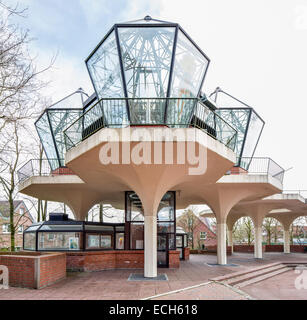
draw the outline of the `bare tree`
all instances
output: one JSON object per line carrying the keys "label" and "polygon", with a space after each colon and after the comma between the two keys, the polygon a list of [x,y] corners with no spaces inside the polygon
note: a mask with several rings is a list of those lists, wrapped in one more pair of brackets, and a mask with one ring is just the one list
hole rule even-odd
{"label": "bare tree", "polygon": [[19,10],[17,6],[14,8],[5,5],[3,1],[0,1],[0,133],[6,124],[12,121],[28,119],[39,113],[38,105],[41,99],[39,91],[47,84],[40,80],[40,75],[52,66],[55,58],[51,59],[50,64],[45,68],[41,70],[37,70],[35,59],[29,54],[29,44],[32,40],[29,35],[28,31],[21,30],[17,25],[10,22],[10,16],[23,13],[25,10]]}
{"label": "bare tree", "polygon": [[187,231],[188,237],[188,243],[191,248],[194,249],[194,232],[199,222],[193,210],[194,209],[189,208],[184,211],[184,212],[177,220],[177,225],[183,228],[186,233]]}

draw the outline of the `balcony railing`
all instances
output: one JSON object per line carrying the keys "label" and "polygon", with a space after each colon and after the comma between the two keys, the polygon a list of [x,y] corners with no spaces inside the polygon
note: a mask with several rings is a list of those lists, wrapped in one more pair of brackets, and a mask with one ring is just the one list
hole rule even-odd
{"label": "balcony railing", "polygon": [[[194,98],[149,98],[129,99],[123,98],[113,99],[109,98],[100,100],[67,128],[64,132],[65,143],[67,151],[98,131],[102,128],[106,127],[111,128],[116,128],[132,126],[166,126],[172,128],[184,128],[195,127],[202,130],[234,151],[237,137],[237,131],[218,115],[211,110],[198,99]],[[129,106],[130,114],[130,121],[128,121],[127,110],[127,106]]]}
{"label": "balcony railing", "polygon": [[[74,174],[69,168],[65,167],[59,167],[59,164],[58,159],[33,159],[31,160],[30,160],[23,166],[17,171],[18,181],[20,183],[31,177],[36,176],[40,176],[61,175],[69,175]],[[52,168],[58,168],[53,170],[52,169]]]}
{"label": "balcony railing", "polygon": [[236,163],[240,163],[240,167],[236,167],[244,170],[239,170],[239,169],[234,172],[237,174],[246,174],[263,175],[263,174],[272,176],[278,180],[282,183],[283,181],[285,170],[273,160],[271,158],[265,157],[252,157],[254,158],[247,157],[243,157]]}

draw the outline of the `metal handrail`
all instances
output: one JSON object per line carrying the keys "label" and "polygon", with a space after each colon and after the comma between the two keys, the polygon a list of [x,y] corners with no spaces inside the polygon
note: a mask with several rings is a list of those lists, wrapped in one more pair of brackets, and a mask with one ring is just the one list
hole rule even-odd
{"label": "metal handrail", "polygon": [[[273,160],[269,157],[244,157],[240,158],[240,166],[238,166],[246,171],[241,172],[243,174],[266,174],[271,176],[275,178],[281,182],[282,184],[283,180],[285,171],[277,162]],[[240,172],[235,173],[240,174]]]}
{"label": "metal handrail", "polygon": [[[98,101],[68,127],[64,131],[64,138],[67,151],[104,127],[115,128],[133,126],[154,126],[161,125],[173,128],[179,128],[196,127],[206,132],[207,134],[216,139],[234,151],[237,137],[237,131],[221,117],[209,108],[198,98],[103,98]],[[192,120],[186,117],[183,122],[179,119],[178,112],[171,113],[164,122],[165,114],[165,108],[164,103],[168,105],[168,110],[181,107],[182,113],[184,104],[189,104],[190,111],[194,110]],[[128,121],[126,113],[126,104],[128,103],[133,112],[129,112],[132,120]],[[108,122],[106,118],[112,118],[119,121],[112,123]],[[197,113],[201,113],[204,118],[199,118]],[[177,118],[176,120],[168,118]],[[144,115],[146,120],[143,121]],[[136,106],[136,110],[132,109]],[[141,110],[137,110],[138,106]],[[125,104],[120,103],[125,102]]]}
{"label": "metal handrail", "polygon": [[[31,177],[36,176],[49,176],[53,174],[62,175],[73,174],[68,172],[70,171],[60,170],[61,168],[59,168],[59,163],[58,159],[32,159],[27,162],[17,171],[18,183],[20,183],[26,180]],[[67,167],[62,167],[62,168],[66,168]],[[52,164],[54,163],[55,165]]]}

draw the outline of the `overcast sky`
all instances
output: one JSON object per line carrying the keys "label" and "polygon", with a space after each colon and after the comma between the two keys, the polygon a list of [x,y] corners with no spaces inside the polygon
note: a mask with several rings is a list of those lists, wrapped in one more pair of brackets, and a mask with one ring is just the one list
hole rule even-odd
{"label": "overcast sky", "polygon": [[140,0],[21,0],[18,3],[29,7],[27,18],[18,18],[19,23],[30,30],[31,35],[35,38],[34,49],[40,64],[45,64],[54,54],[58,53],[56,64],[51,76],[53,81],[45,94],[52,95],[54,102],[82,86],[90,95],[93,91],[85,66],[84,60],[114,23],[128,21],[141,18],[148,14],[155,18],[179,23],[190,35],[210,58],[211,62],[203,88],[206,93],[210,93],[218,86],[249,104],[267,122],[255,156],[269,156],[285,168],[295,167],[286,174],[284,185],[285,189],[307,189],[307,153],[306,149],[307,125],[307,1],[301,0],[199,0],[180,1],[166,0],[145,1]]}

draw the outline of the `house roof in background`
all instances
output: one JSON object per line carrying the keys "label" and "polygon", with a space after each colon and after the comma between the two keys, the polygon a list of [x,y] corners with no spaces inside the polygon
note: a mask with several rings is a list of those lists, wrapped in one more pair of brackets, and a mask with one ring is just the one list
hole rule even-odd
{"label": "house roof in background", "polygon": [[[7,218],[9,218],[10,212],[10,210],[9,201],[0,201],[0,216]],[[14,211],[16,211],[19,207],[22,203],[23,204],[32,222],[34,222],[34,220],[26,205],[23,200],[15,200],[14,202],[13,200],[14,207]]]}

